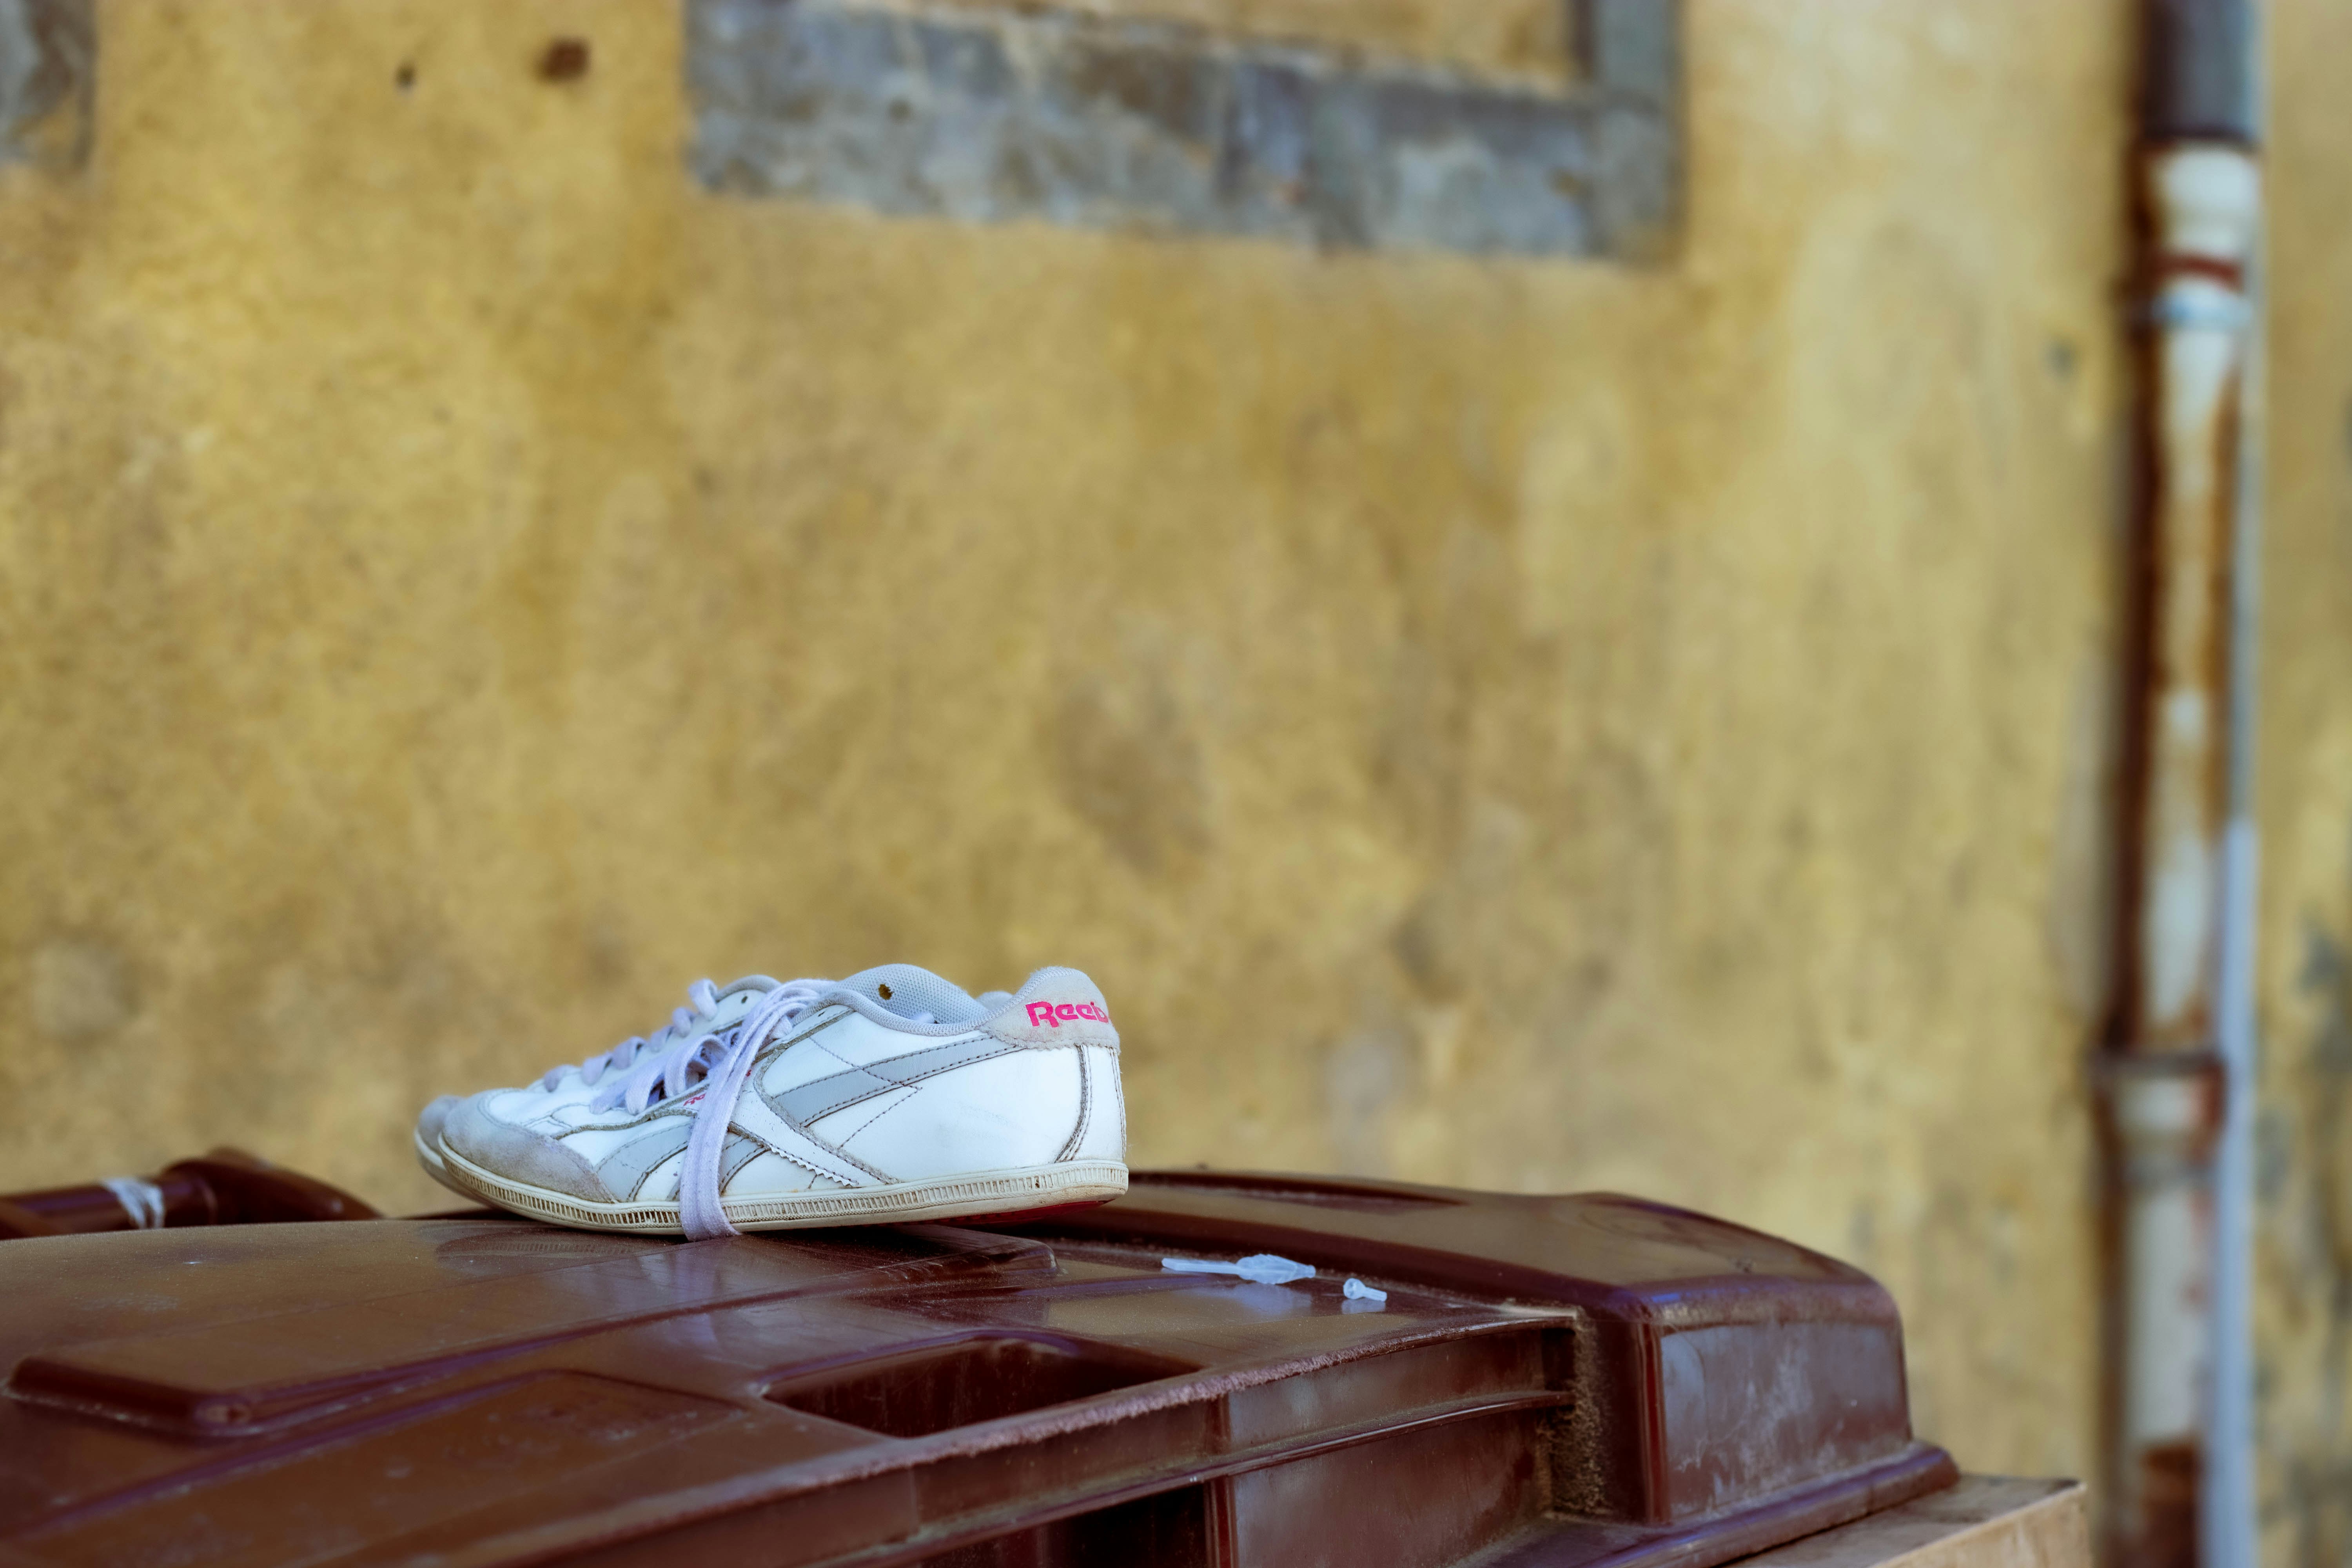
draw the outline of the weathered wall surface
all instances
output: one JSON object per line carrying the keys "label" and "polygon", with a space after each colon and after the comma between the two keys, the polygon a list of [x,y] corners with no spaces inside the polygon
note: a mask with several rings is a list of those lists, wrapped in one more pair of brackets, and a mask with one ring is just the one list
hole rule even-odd
{"label": "weathered wall surface", "polygon": [[[2092,1454],[2094,1285],[2082,1049],[2098,998],[2121,400],[2113,308],[2126,38],[2122,3],[1935,7],[1698,0],[1687,14],[1689,216],[1676,257],[1645,269],[935,222],[704,192],[686,174],[678,16],[641,0],[384,0],[254,8],[230,0],[110,0],[88,165],[0,172],[0,1184],[130,1169],[231,1139],[402,1207],[437,1197],[408,1162],[408,1119],[431,1093],[513,1080],[658,1022],[695,975],[829,973],[903,957],[992,986],[1053,961],[1093,971],[1122,1020],[1137,1160],[1339,1169],[1517,1189],[1623,1188],[1719,1212],[1855,1258],[1894,1287],[1910,1321],[1919,1425],[1978,1469],[2081,1473]],[[1376,39],[1441,47],[1431,1],[1382,11]],[[532,65],[553,35],[590,40],[588,73],[551,83]]]}
{"label": "weathered wall surface", "polygon": [[[1212,30],[1224,37],[1326,43],[1370,55],[1543,79],[1569,75],[1568,6],[1547,0],[1459,0],[1439,5],[1429,0],[1081,0],[1058,8],[1099,16],[1169,21]],[[1003,0],[945,0],[958,8],[984,13],[1003,11]],[[918,0],[886,0],[896,7],[917,13],[928,9]]]}
{"label": "weathered wall surface", "polygon": [[2282,1567],[2340,1563],[2352,1554],[2352,218],[2342,195],[2352,177],[2352,125],[2341,112],[2339,76],[2326,63],[2352,47],[2352,15],[2315,0],[2293,0],[2270,15],[2271,108],[2266,493],[2262,589],[2264,622],[2259,805],[2265,840],[2261,893],[2263,1091],[2258,1145],[2258,1433],[2264,1562]]}

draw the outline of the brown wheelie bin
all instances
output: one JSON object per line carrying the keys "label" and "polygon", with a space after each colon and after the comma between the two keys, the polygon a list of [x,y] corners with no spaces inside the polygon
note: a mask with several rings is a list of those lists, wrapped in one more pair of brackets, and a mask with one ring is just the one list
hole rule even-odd
{"label": "brown wheelie bin", "polygon": [[[115,1229],[98,1199],[19,1194],[0,1215],[24,1237],[0,1246],[0,1564],[635,1563],[688,1565],[1118,1564],[1124,1568],[1417,1568],[1445,1563],[1706,1568],[1901,1503],[1954,1480],[1951,1460],[1910,1434],[1900,1324],[1887,1292],[1853,1268],[1739,1226],[1620,1195],[1510,1196],[1358,1181],[1195,1171],[1139,1173],[1120,1202],[1024,1222],[789,1232],[694,1243],[561,1229],[484,1212],[388,1220],[319,1183],[269,1198],[254,1163],[215,1156],[221,1195],[148,1205],[147,1229]],[[1163,1258],[1223,1260],[1268,1252],[1316,1268],[1289,1285],[1165,1270]]]}

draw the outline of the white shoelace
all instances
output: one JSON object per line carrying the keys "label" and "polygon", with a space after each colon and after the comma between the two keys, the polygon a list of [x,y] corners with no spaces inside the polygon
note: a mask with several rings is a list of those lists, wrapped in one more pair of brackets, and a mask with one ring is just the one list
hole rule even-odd
{"label": "white shoelace", "polygon": [[[688,1238],[697,1240],[740,1234],[724,1215],[719,1188],[719,1166],[734,1107],[757,1051],[782,1028],[815,1005],[832,987],[830,980],[797,979],[769,992],[740,1022],[721,1031],[681,1033],[653,1056],[633,1048],[623,1063],[628,1070],[592,1098],[589,1109],[599,1111],[620,1106],[637,1115],[657,1100],[680,1098],[700,1081],[680,1179],[681,1222]],[[688,993],[708,1019],[707,980]],[[683,1032],[686,1008],[672,1028]],[[624,1046],[652,1046],[653,1042],[631,1041]],[[616,1058],[622,1047],[606,1056]]]}
{"label": "white shoelace", "polygon": [[642,1055],[661,1053],[680,1041],[700,1035],[709,1026],[719,1005],[715,984],[706,977],[688,986],[689,1005],[674,1009],[672,1021],[651,1037],[632,1037],[602,1054],[586,1059],[575,1068],[571,1064],[560,1064],[548,1071],[535,1086],[542,1091],[554,1090],[567,1073],[577,1070],[589,1087],[598,1084],[607,1070],[625,1071],[634,1067]]}

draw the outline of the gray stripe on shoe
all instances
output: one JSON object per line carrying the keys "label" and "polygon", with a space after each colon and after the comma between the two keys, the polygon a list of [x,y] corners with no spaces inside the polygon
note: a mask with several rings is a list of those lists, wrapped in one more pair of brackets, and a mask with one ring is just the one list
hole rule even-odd
{"label": "gray stripe on shoe", "polygon": [[763,1144],[749,1135],[739,1131],[730,1133],[722,1152],[719,1178],[719,1188],[722,1194],[744,1167],[761,1153],[768,1152]]}
{"label": "gray stripe on shoe", "polygon": [[658,1117],[659,1128],[621,1146],[597,1165],[597,1175],[618,1201],[635,1199],[650,1171],[686,1146],[692,1131],[692,1117],[677,1115]]}
{"label": "gray stripe on shoe", "polygon": [[895,1057],[806,1083],[775,1095],[761,1091],[770,1106],[789,1121],[804,1128],[825,1116],[871,1098],[981,1060],[1032,1047],[1006,1043],[987,1036]]}

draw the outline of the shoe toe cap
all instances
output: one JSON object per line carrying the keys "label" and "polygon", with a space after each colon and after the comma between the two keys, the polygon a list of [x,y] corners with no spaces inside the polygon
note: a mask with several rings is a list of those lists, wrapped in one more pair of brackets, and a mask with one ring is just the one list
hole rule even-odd
{"label": "shoe toe cap", "polygon": [[451,1109],[461,1103],[461,1097],[445,1094],[436,1098],[422,1110],[418,1117],[416,1129],[419,1139],[428,1144],[438,1142]]}
{"label": "shoe toe cap", "polygon": [[489,1093],[456,1102],[445,1111],[439,1137],[444,1145],[475,1165],[499,1177],[593,1202],[615,1201],[589,1163],[556,1139],[500,1119],[487,1105]]}

